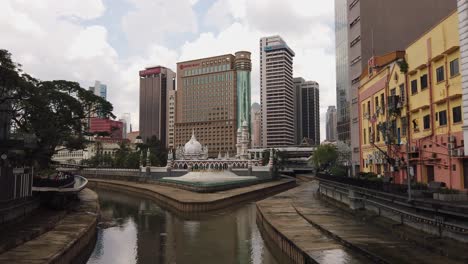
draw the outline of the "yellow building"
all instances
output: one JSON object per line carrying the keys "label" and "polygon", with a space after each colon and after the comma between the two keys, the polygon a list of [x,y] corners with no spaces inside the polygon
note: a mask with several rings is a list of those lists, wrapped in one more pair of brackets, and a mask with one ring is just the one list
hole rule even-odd
{"label": "yellow building", "polygon": [[462,99],[458,23],[458,14],[454,12],[411,44],[404,53],[396,52],[379,57],[373,57],[369,62],[369,69],[362,75],[359,92],[361,139],[361,164],[363,171],[381,173],[394,178],[396,182],[406,181],[406,168],[409,158],[410,171],[418,181],[426,183],[432,181],[445,182],[447,187],[459,189],[468,188],[463,172],[464,159],[462,125]]}

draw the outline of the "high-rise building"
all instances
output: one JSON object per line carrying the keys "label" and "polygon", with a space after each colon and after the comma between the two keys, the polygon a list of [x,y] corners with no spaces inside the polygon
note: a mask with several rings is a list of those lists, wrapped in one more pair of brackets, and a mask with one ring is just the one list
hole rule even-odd
{"label": "high-rise building", "polygon": [[[404,0],[346,0],[335,0],[336,22],[336,29],[337,45],[336,49],[337,59],[337,98],[338,134],[339,140],[351,141],[353,176],[360,170],[359,163],[359,131],[358,104],[358,89],[362,72],[367,66],[369,59],[375,54],[385,54],[397,50],[404,50],[409,44],[443,18],[447,16],[457,8],[457,0],[414,0],[410,1]],[[343,41],[345,37],[344,28],[344,11],[346,11],[347,54],[344,54]],[[346,111],[349,111],[350,128],[349,138],[347,138],[346,125],[341,123],[347,115]],[[350,99],[349,110],[346,109],[347,105],[342,103],[346,97]],[[345,60],[348,70],[347,74],[341,67]],[[349,80],[344,87],[341,82],[345,79]],[[416,21],[414,15],[418,14]],[[342,89],[348,89],[347,93]]]}
{"label": "high-rise building", "polygon": [[104,84],[99,81],[96,80],[95,83],[95,85],[91,87],[89,87],[89,90],[93,92],[94,94],[103,98],[107,100],[107,85]]}
{"label": "high-rise building", "polygon": [[168,119],[167,126],[168,144],[168,148],[173,149],[176,147],[175,144],[175,126],[176,106],[176,90],[171,90],[169,91],[168,100]]}
{"label": "high-rise building", "polygon": [[280,36],[265,37],[260,39],[260,85],[262,116],[262,147],[287,146],[294,145],[295,141],[294,100],[293,67],[293,58],[295,54],[292,50]]}
{"label": "high-rise building", "polygon": [[261,106],[257,103],[253,103],[251,107],[251,125],[252,131],[251,135],[252,141],[252,147],[261,147]]}
{"label": "high-rise building", "polygon": [[337,118],[337,134],[338,140],[350,143],[350,115],[349,111],[350,103],[350,98],[349,94],[350,90],[350,86],[348,76],[349,61],[348,56],[348,44],[349,46],[348,37],[348,0],[335,0],[335,24],[336,70],[336,84]]}
{"label": "high-rise building", "polygon": [[236,56],[229,54],[177,63],[177,82],[178,86],[176,99],[175,134],[175,147],[179,147],[186,143],[194,131],[199,140],[208,147],[210,157],[217,157],[219,152],[224,153],[228,152],[233,156],[236,152],[236,138],[239,119],[244,119],[250,125],[250,80],[250,52],[237,52]]}
{"label": "high-rise building", "polygon": [[326,140],[330,142],[333,142],[337,140],[337,111],[335,106],[329,106],[326,113]]}
{"label": "high-rise building", "polygon": [[170,95],[175,89],[175,80],[176,74],[170,69],[160,66],[156,66],[154,67],[149,67],[139,72],[140,80],[140,135],[145,142],[147,140],[153,136],[155,136],[166,146],[168,146],[168,121],[170,114]]}
{"label": "high-rise building", "polygon": [[297,77],[293,79],[294,85],[295,99],[294,103],[295,109],[294,114],[295,112],[295,120],[294,118],[295,123],[294,128],[295,126],[295,144],[298,145],[300,144],[303,138],[302,123],[302,103],[301,94],[302,96],[301,90],[302,84],[305,83],[305,79],[301,77]]}
{"label": "high-rise building", "polygon": [[295,138],[297,145],[301,143],[304,138],[316,145],[320,145],[320,119],[319,96],[319,84],[314,81],[305,81],[303,78],[299,77],[294,79],[295,95],[295,111],[294,109],[296,131]]}

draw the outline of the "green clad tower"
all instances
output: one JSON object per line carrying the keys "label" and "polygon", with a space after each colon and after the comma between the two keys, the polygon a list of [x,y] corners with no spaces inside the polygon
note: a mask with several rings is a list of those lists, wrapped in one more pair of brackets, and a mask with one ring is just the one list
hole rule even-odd
{"label": "green clad tower", "polygon": [[247,121],[249,129],[249,133],[251,133],[251,70],[252,66],[251,61],[251,53],[247,51],[240,51],[235,53],[235,69],[237,73],[237,129],[242,128],[242,121]]}

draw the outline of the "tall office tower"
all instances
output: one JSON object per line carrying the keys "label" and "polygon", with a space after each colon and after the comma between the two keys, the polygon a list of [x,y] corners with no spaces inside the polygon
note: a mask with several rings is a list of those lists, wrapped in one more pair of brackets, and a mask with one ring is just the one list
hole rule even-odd
{"label": "tall office tower", "polygon": [[294,52],[280,36],[265,37],[260,39],[260,86],[262,114],[262,147],[290,146],[295,144],[294,108],[293,62]]}
{"label": "tall office tower", "polygon": [[348,54],[348,18],[347,20],[348,12],[348,0],[335,0],[335,25],[336,71],[336,91],[337,113],[337,134],[338,140],[350,143],[350,115],[349,111],[350,103],[350,99],[349,92],[350,88],[348,74],[349,63]]}
{"label": "tall office tower", "polygon": [[293,79],[294,85],[294,90],[295,94],[294,103],[295,110],[294,111],[295,118],[294,119],[295,123],[294,128],[295,126],[295,144],[298,145],[302,142],[303,137],[302,124],[302,105],[301,92],[301,88],[302,84],[306,81],[301,77],[297,77]]}
{"label": "tall office tower", "polygon": [[333,142],[337,140],[337,111],[335,106],[329,106],[326,113],[326,140],[330,142]]}
{"label": "tall office tower", "polygon": [[125,120],[126,126],[126,131],[128,132],[132,132],[130,131],[131,121],[131,114],[129,113],[123,113],[121,117],[121,119]]}
{"label": "tall office tower", "polygon": [[175,142],[175,125],[176,105],[176,90],[171,90],[169,91],[168,100],[168,124],[167,128],[168,142],[168,148],[173,149],[176,147]]}
{"label": "tall office tower", "polygon": [[[224,155],[227,151],[233,156],[236,152],[237,122],[243,115],[249,118],[250,112],[250,106],[245,106],[246,102],[250,103],[250,82],[249,78],[250,62],[250,52],[237,52],[236,56],[229,54],[177,63],[177,80],[178,86],[176,100],[175,147],[183,146],[190,138],[193,130],[200,142],[208,147],[210,157],[217,157],[220,151]],[[244,108],[238,111],[238,103]],[[241,84],[237,83],[239,76]],[[240,94],[237,93],[239,87]]]}
{"label": "tall office tower", "polygon": [[170,110],[169,109],[169,94],[175,90],[175,73],[170,69],[160,66],[156,66],[154,67],[149,67],[139,72],[140,80],[140,135],[145,142],[147,140],[153,136],[155,136],[167,147],[168,145],[168,118]]}
{"label": "tall office tower", "polygon": [[261,106],[257,103],[253,103],[251,107],[251,124],[252,132],[251,136],[252,142],[252,147],[261,147]]}
{"label": "tall office tower", "polygon": [[240,51],[235,53],[235,69],[237,73],[237,129],[241,129],[243,121],[247,121],[249,125],[249,133],[251,133],[250,117],[251,113],[251,70],[252,66],[251,61],[251,53],[247,51]]}
{"label": "tall office tower", "polygon": [[122,123],[122,131],[121,129],[122,133],[121,138],[124,138],[125,140],[128,131],[127,130],[127,124],[125,119],[121,118],[118,121]]}
{"label": "tall office tower", "polygon": [[89,87],[89,90],[93,92],[94,94],[103,98],[107,100],[107,85],[104,84],[99,81],[96,80],[95,83],[95,85],[91,87]]}
{"label": "tall office tower", "polygon": [[300,144],[304,138],[308,140],[315,145],[320,145],[320,118],[319,95],[319,84],[314,81],[305,81],[303,78],[299,77],[294,79],[295,95],[295,108],[294,113],[295,117],[296,135],[295,133],[296,144]]}
{"label": "tall office tower", "polygon": [[[404,0],[346,0],[335,0],[335,8],[337,45],[336,49],[337,59],[337,94],[338,136],[340,140],[350,141],[352,150],[352,172],[354,176],[359,170],[359,139],[358,104],[358,90],[360,77],[372,56],[376,54],[385,54],[397,50],[403,50],[413,41],[430,28],[457,8],[457,0],[414,0],[410,1]],[[349,138],[347,138],[346,125],[341,123],[343,117],[347,115],[346,111],[349,111],[350,128]],[[346,44],[348,55],[344,54],[343,41],[346,33],[347,37]],[[345,97],[349,98],[349,110],[343,103]],[[347,73],[341,68],[344,61],[347,66]],[[343,21],[345,16],[347,20],[345,33]],[[343,87],[341,82],[346,79],[348,83]],[[342,91],[346,89],[347,93]]]}

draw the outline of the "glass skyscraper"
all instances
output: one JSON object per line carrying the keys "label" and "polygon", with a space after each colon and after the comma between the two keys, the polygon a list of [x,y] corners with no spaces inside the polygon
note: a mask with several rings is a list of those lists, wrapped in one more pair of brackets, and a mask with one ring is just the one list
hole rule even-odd
{"label": "glass skyscraper", "polygon": [[337,128],[338,140],[348,142],[350,141],[350,107],[349,109],[350,101],[349,96],[348,50],[348,24],[347,11],[348,9],[347,0],[335,0],[335,27],[336,49],[336,85],[337,107]]}

